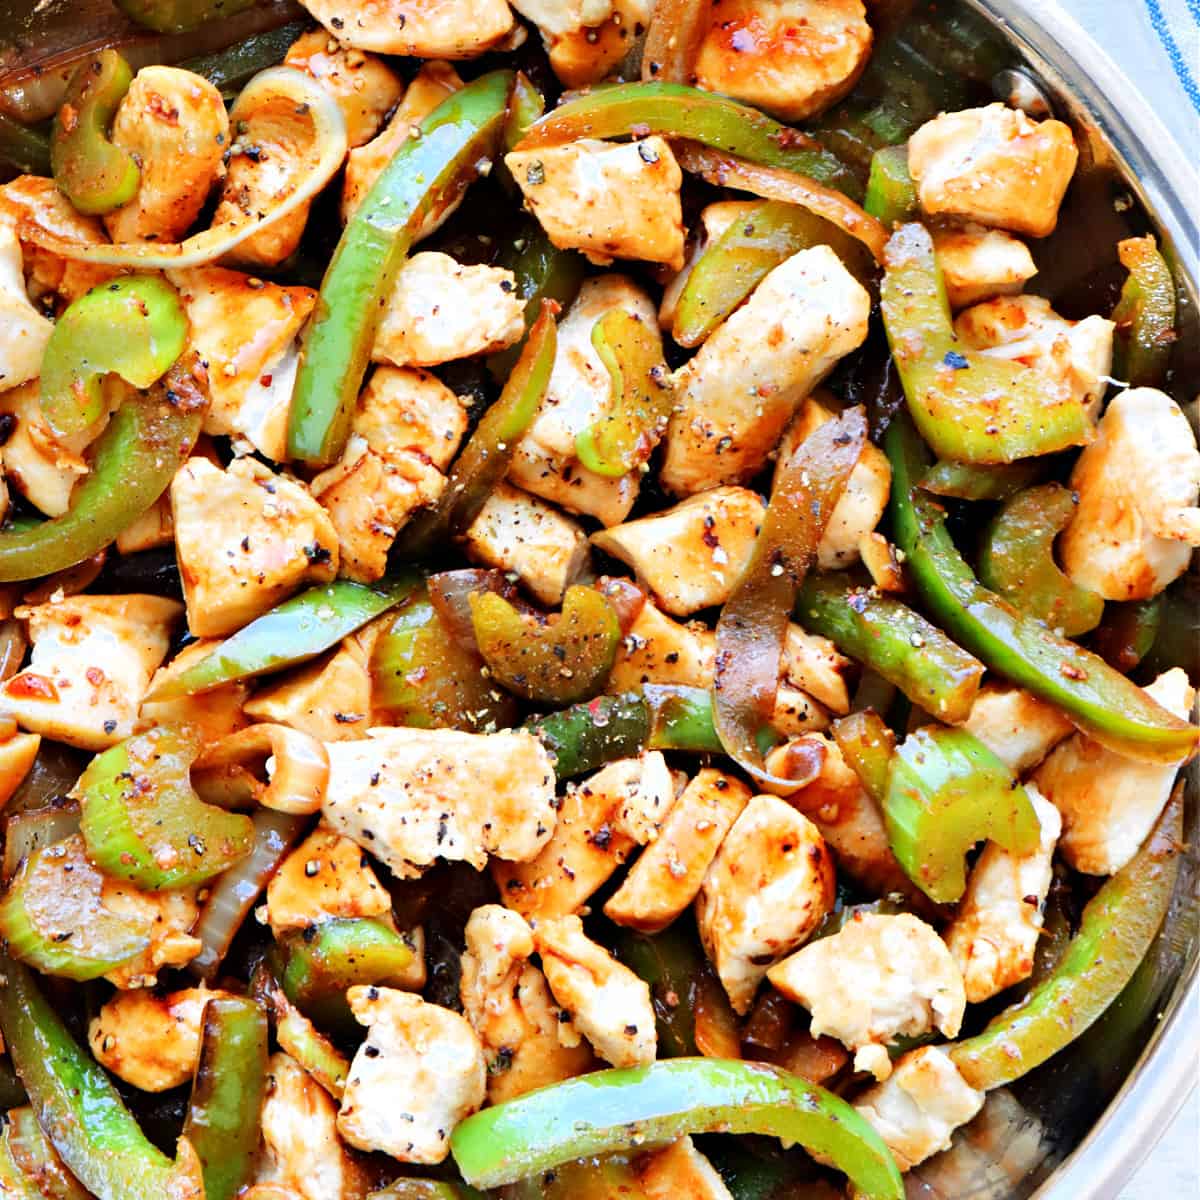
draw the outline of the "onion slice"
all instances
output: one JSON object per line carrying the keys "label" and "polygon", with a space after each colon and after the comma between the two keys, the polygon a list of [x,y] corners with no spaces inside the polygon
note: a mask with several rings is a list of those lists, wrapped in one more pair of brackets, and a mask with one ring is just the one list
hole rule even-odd
{"label": "onion slice", "polygon": [[642,56],[641,78],[645,81],[657,80],[692,85],[694,65],[711,20],[712,0],[656,0],[648,26]]}
{"label": "onion slice", "polygon": [[[320,810],[330,773],[329,757],[324,745],[310,735],[283,725],[262,723],[234,732],[207,748],[193,768],[200,774],[232,773],[247,783],[250,797],[265,809],[306,817]],[[264,770],[269,779],[265,784],[255,774],[256,767]]]}

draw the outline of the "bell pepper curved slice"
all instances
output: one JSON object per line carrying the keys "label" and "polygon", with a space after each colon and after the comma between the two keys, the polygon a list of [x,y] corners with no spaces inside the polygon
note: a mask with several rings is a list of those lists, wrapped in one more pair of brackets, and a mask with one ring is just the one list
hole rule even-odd
{"label": "bell pepper curved slice", "polygon": [[502,136],[502,145],[505,151],[513,149],[525,136],[532,125],[546,113],[546,99],[523,70],[517,72],[514,79]]}
{"label": "bell pepper curved slice", "polygon": [[883,441],[893,472],[890,508],[895,543],[906,554],[906,563],[928,611],[949,634],[990,668],[1058,707],[1089,736],[1117,752],[1146,761],[1181,762],[1195,752],[1200,730],[1174,715],[1098,657],[1020,613],[978,582],[949,535],[943,510],[915,484],[926,468],[926,457],[910,421],[898,418],[889,428]]}
{"label": "bell pepper curved slice", "polygon": [[619,308],[606,313],[592,328],[591,341],[611,379],[612,403],[610,411],[576,436],[576,453],[583,466],[599,475],[619,479],[646,461],[665,428],[673,405],[673,393],[657,330],[652,331],[636,316]]}
{"label": "bell pepper curved slice", "polygon": [[37,578],[78,564],[104,548],[160,498],[196,442],[207,402],[188,373],[177,364],[148,393],[129,396],[112,417],[96,444],[90,472],[74,489],[69,512],[25,530],[0,532],[0,582],[16,582]]}
{"label": "bell pepper curved slice", "polygon": [[1018,609],[1073,639],[1096,628],[1102,617],[1105,603],[1100,596],[1073,583],[1056,564],[1053,553],[1054,539],[1065,528],[1075,511],[1075,502],[1069,490],[1057,483],[1048,483],[1023,491],[1008,501],[990,523],[984,534],[978,561],[979,580]]}
{"label": "bell pepper curved slice", "polygon": [[159,33],[178,33],[191,31],[208,22],[229,17],[252,6],[257,0],[115,0],[116,6],[137,23]]}
{"label": "bell pepper curved slice", "polygon": [[887,793],[889,776],[896,745],[895,735],[880,715],[870,709],[864,709],[832,722],[831,733],[847,763],[859,778],[868,794],[879,804],[883,803]]}
{"label": "bell pepper curved slice", "polygon": [[255,839],[252,818],[202,802],[190,783],[189,770],[202,749],[199,734],[190,727],[163,725],[131,737],[93,758],[73,791],[81,803],[81,830],[90,859],[110,877],[125,879],[148,891],[205,883],[248,855]]}
{"label": "bell pepper curved slice", "polygon": [[501,133],[513,77],[510,71],[495,71],[480,77],[449,97],[421,122],[419,136],[404,141],[344,229],[324,277],[316,313],[306,333],[289,417],[288,455],[311,465],[327,465],[340,455],[348,436],[352,416],[386,298],[407,253],[427,215],[445,209],[472,178],[480,160],[490,156]]}
{"label": "bell pepper curved slice", "polygon": [[1063,384],[1056,391],[1042,374],[1021,364],[984,355],[961,346],[954,332],[943,280],[929,232],[919,223],[904,224],[894,233],[885,250],[885,269],[880,295],[884,325],[912,417],[923,437],[940,457],[977,464],[1005,463],[1085,444],[1094,436],[1092,422],[1082,402]]}
{"label": "bell pepper curved slice", "polygon": [[1152,833],[1132,861],[1104,883],[1084,909],[1080,926],[1055,969],[1018,1004],[997,1015],[981,1033],[952,1047],[949,1054],[968,1084],[987,1091],[1009,1083],[1033,1070],[1077,1038],[1115,1001],[1141,965],[1164,920],[1174,895],[1183,840],[1183,791],[1179,788],[1163,811]]}
{"label": "bell pepper curved slice", "polygon": [[596,89],[562,104],[533,125],[517,149],[525,150],[588,138],[659,135],[686,138],[756,163],[788,170],[857,197],[862,192],[857,178],[836,156],[799,131],[783,125],[751,107],[687,85],[654,81],[618,84]]}
{"label": "bell pepper curved slice", "polygon": [[274,975],[263,961],[251,975],[250,992],[269,1012],[274,1021],[276,1038],[281,1049],[292,1057],[335,1099],[341,1100],[349,1076],[350,1062],[288,999]]}
{"label": "bell pepper curved slice", "polygon": [[918,205],[915,184],[909,171],[907,145],[881,147],[872,157],[864,205],[866,211],[889,227],[912,220],[918,211]]}
{"label": "bell pepper curved slice", "polygon": [[908,877],[936,903],[955,903],[966,888],[965,856],[968,850],[986,837],[1016,855],[1031,853],[1038,845],[1040,826],[1031,801],[1010,770],[991,750],[966,730],[927,726],[911,733],[892,757],[883,809],[891,848]]}
{"label": "bell pepper curved slice", "polygon": [[119,52],[107,48],[84,60],[72,75],[64,101],[55,118],[50,143],[51,169],[57,186],[79,212],[91,215],[105,214],[132,200],[140,184],[140,168],[130,153],[109,141],[108,130],[118,107],[133,81],[133,71]]}
{"label": "bell pepper curved slice", "polygon": [[1129,272],[1111,319],[1116,323],[1113,373],[1132,387],[1161,386],[1167,371],[1173,345],[1176,340],[1176,290],[1173,275],[1151,234],[1144,237],[1126,239],[1118,244],[1118,253],[1121,263]]}
{"label": "bell pepper curved slice", "polygon": [[1123,674],[1131,673],[1150,652],[1155,643],[1162,621],[1166,605],[1161,595],[1148,600],[1112,603],[1105,606],[1104,616],[1092,639],[1092,648],[1111,666]]}
{"label": "bell pepper curved slice", "polygon": [[30,970],[0,950],[0,1028],[39,1121],[64,1163],[88,1190],[105,1200],[203,1200],[204,1188],[199,1161],[186,1138],[181,1138],[174,1163],[147,1139],[105,1073],[88,1053],[80,1048],[39,989]]}
{"label": "bell pepper curved slice", "polygon": [[40,375],[40,404],[55,435],[64,436],[83,431],[104,414],[103,378],[113,372],[138,389],[146,389],[163,376],[185,350],[189,323],[176,291],[158,276],[134,275],[114,280],[95,288],[69,306],[58,321],[46,347]]}
{"label": "bell pepper curved slice", "polygon": [[305,591],[275,607],[221,643],[209,655],[149,693],[145,699],[168,699],[205,692],[227,683],[255,677],[309,661],[410,596],[420,582],[416,572],[406,572],[369,586],[343,580]]}
{"label": "bell pepper curved slice", "polygon": [[894,1159],[876,1131],[849,1104],[824,1089],[768,1065],[716,1059],[679,1058],[632,1069],[605,1070],[553,1085],[479,1112],[458,1125],[451,1138],[451,1152],[465,1180],[480,1188],[499,1186],[577,1158],[666,1142],[687,1134],[716,1132],[769,1134],[799,1144],[847,1175],[864,1200],[901,1200],[905,1191]]}
{"label": "bell pepper curved slice", "polygon": [[1047,463],[1040,459],[1030,459],[1007,464],[975,465],[944,460],[934,463],[919,481],[922,489],[935,495],[973,501],[1000,501],[1008,499],[1037,482],[1045,473]]}

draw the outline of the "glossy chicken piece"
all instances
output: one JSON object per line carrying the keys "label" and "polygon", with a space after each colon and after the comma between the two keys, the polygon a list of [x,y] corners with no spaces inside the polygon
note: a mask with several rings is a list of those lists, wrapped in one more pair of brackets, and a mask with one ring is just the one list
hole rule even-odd
{"label": "glossy chicken piece", "polygon": [[638,1161],[636,1168],[645,1200],[680,1200],[684,1196],[690,1200],[732,1200],[732,1195],[720,1175],[705,1156],[698,1151],[690,1137],[683,1137],[663,1149],[645,1156]]}
{"label": "glossy chicken piece", "polygon": [[1022,689],[1001,683],[989,682],[980,689],[964,727],[999,757],[1011,770],[1022,776],[1040,763],[1053,748],[1073,732],[1074,727],[1060,710]]}
{"label": "glossy chicken piece", "polygon": [[37,377],[40,371],[42,358],[53,327],[52,323],[33,306],[26,291],[21,245],[11,218],[0,218],[0,391],[6,391]]}
{"label": "glossy chicken piece", "polygon": [[513,27],[513,14],[503,0],[382,0],[366,5],[349,0],[304,0],[305,7],[332,35],[347,45],[364,51],[421,58],[472,58],[494,48],[507,37]]}
{"label": "glossy chicken piece", "polygon": [[178,968],[186,965],[199,954],[203,943],[191,934],[199,915],[196,887],[175,888],[158,892],[143,891],[125,882],[109,879],[102,885],[101,900],[103,907],[116,914],[135,918],[148,924],[151,942],[139,956],[104,975],[107,980],[122,990],[153,988],[158,981],[158,973],[163,968]]}
{"label": "glossy chicken piece", "polygon": [[0,414],[13,419],[10,434],[0,452],[8,485],[48,517],[60,516],[68,510],[72,492],[77,482],[88,473],[89,466],[84,452],[95,433],[91,431],[60,440],[52,433],[41,411],[37,379],[0,393]]}
{"label": "glossy chicken piece", "polygon": [[565,88],[580,88],[603,81],[617,70],[630,51],[630,32],[644,29],[651,18],[653,6],[650,0],[612,0],[609,13],[593,22],[594,0],[586,0],[582,10],[589,20],[585,27],[571,30],[550,40],[549,59],[554,72]]}
{"label": "glossy chicken piece", "polygon": [[[243,707],[249,692],[248,684],[237,682],[218,687],[198,695],[143,701],[139,709],[138,727],[169,724],[189,724],[199,731],[205,744],[215,742],[247,724]],[[151,681],[148,692],[178,676],[212,652],[217,642],[203,640],[190,643],[156,671]]]}
{"label": "glossy chicken piece", "polygon": [[1037,273],[1029,247],[1017,237],[1003,231],[969,223],[964,226],[935,229],[933,233],[934,246],[951,307],[955,310],[1000,296],[1020,293],[1025,283]]}

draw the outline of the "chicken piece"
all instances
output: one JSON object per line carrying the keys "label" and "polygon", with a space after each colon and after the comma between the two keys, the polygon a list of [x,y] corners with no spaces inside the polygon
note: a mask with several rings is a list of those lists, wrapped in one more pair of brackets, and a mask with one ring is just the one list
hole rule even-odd
{"label": "chicken piece", "polygon": [[226,991],[189,988],[163,995],[146,990],[119,992],[104,1004],[89,1025],[88,1041],[94,1055],[100,1064],[126,1082],[146,1092],[162,1092],[191,1082],[200,1056],[204,1010],[209,999],[230,996]]}
{"label": "chicken piece", "polygon": [[170,505],[169,495],[164,494],[144,513],[122,529],[114,543],[117,553],[123,557],[173,545],[174,539],[174,528]]}
{"label": "chicken piece", "polygon": [[178,242],[195,222],[223,171],[223,158],[230,144],[228,116],[219,90],[205,78],[180,68],[152,64],[139,70],[115,113],[110,134],[113,143],[136,157],[141,171],[138,190],[129,202],[103,217],[113,242]]}
{"label": "chicken piece", "polygon": [[515,10],[536,26],[547,42],[586,28],[598,26],[609,18],[614,10],[612,0],[520,0],[512,6]]}
{"label": "chicken piece", "polygon": [[968,1003],[980,1003],[1032,975],[1035,948],[1041,932],[1041,912],[1052,878],[1052,857],[1063,825],[1058,811],[1032,784],[1026,790],[1038,816],[1041,833],[1038,847],[1028,855],[1015,855],[989,841],[974,864],[954,919],[943,934],[947,945],[962,974]]}
{"label": "chicken piece", "polygon": [[323,811],[328,823],[377,857],[399,878],[414,878],[438,858],[465,861],[482,870],[489,855],[524,862],[535,857],[552,836],[556,821],[555,777],[549,754],[539,740],[523,730],[474,735],[446,729],[382,728],[371,730],[366,739],[328,744],[331,771]]}
{"label": "chicken piece", "polygon": [[534,859],[517,862],[493,862],[492,871],[504,903],[531,920],[566,915],[577,912],[627,858],[636,844],[652,841],[675,800],[674,782],[662,753],[654,751],[608,764],[585,781],[569,785],[561,802],[553,835]]}
{"label": "chicken piece", "polygon": [[949,1147],[954,1130],[970,1121],[983,1106],[985,1094],[970,1087],[962,1077],[942,1047],[926,1046],[911,1051],[900,1058],[890,1078],[859,1095],[853,1106],[875,1128],[894,1155],[901,1171],[907,1171],[931,1156]]}
{"label": "chicken piece", "polygon": [[572,915],[538,920],[533,934],[551,992],[556,1000],[574,1019],[575,1025],[604,1060],[617,1067],[647,1065],[656,1059],[657,1029],[648,985],[584,933],[581,918]]}
{"label": "chicken piece", "polygon": [[650,0],[611,0],[610,11],[604,16],[592,21],[590,12],[587,27],[574,29],[550,40],[548,57],[553,71],[564,87],[573,89],[586,87],[601,82],[618,70],[630,52],[631,32],[634,39],[649,24],[653,6]]}
{"label": "chicken piece", "polygon": [[445,471],[454,459],[469,424],[465,405],[452,390],[430,372],[416,368],[379,367],[372,374],[359,396],[352,424],[353,431],[362,437],[373,451],[390,459],[409,452],[427,461],[439,471]]}
{"label": "chicken piece", "polygon": [[1007,684],[988,682],[980,690],[963,727],[981,741],[1016,774],[1022,776],[1040,763],[1053,748],[1073,732],[1074,727],[1062,711],[1022,689]]}
{"label": "chicken piece", "polygon": [[655,328],[655,307],[646,292],[625,276],[609,274],[585,281],[574,304],[559,325],[556,356],[545,399],[529,429],[517,445],[509,473],[512,484],[572,511],[594,516],[606,527],[622,522],[635,502],[641,480],[640,469],[617,478],[595,474],[580,464],[576,452],[576,437],[610,412],[614,403],[612,378],[591,341],[594,325],[613,309],[621,309],[642,322],[651,330]]}
{"label": "chicken piece", "polygon": [[1071,486],[1079,498],[1075,513],[1058,541],[1062,566],[1073,582],[1110,600],[1134,600],[1152,598],[1185,573],[1194,548],[1200,546],[1200,452],[1187,417],[1173,399],[1157,389],[1140,388],[1123,392],[1112,400],[1100,421],[1097,439],[1081,453],[1072,472]]}
{"label": "chicken piece", "polygon": [[1034,121],[1022,111],[997,102],[984,107],[942,114],[916,131],[909,141],[909,167],[922,211],[929,216],[949,216],[1043,238],[1055,230],[1060,205],[1076,168],[1078,153],[1070,127],[1057,120]]}
{"label": "chicken piece", "polygon": [[269,1061],[266,1094],[261,1113],[262,1144],[256,1169],[254,1195],[268,1188],[280,1189],[265,1192],[264,1200],[353,1200],[362,1200],[372,1185],[372,1175],[355,1160],[338,1135],[336,1102],[289,1054],[276,1052]]}
{"label": "chicken piece", "polygon": [[160,968],[181,968],[196,957],[204,946],[191,932],[199,916],[198,888],[193,886],[176,888],[155,892],[143,891],[124,881],[105,879],[101,891],[101,905],[114,914],[133,918],[149,927],[150,944],[135,958],[107,973],[104,978],[121,990],[152,988],[156,985]]}
{"label": "chicken piece", "polygon": [[720,326],[676,376],[677,404],[666,435],[666,451],[659,479],[676,495],[689,495],[720,484],[745,482],[760,470],[802,400],[842,357],[861,345],[865,339],[871,299],[828,246],[816,246],[797,253],[770,272],[741,307]]}
{"label": "chicken piece", "polygon": [[620,643],[615,662],[606,682],[606,691],[615,695],[649,684],[676,685],[705,688],[712,687],[715,652],[715,634],[700,622],[680,623],[669,618],[652,602],[647,600]]}
{"label": "chicken piece", "polygon": [[39,734],[20,734],[13,728],[10,736],[0,743],[0,811],[9,802],[33,767],[43,740]]}
{"label": "chicken piece", "polygon": [[805,942],[831,907],[835,889],[835,867],[823,840],[811,821],[782,800],[766,794],[752,797],[729,831],[706,876],[695,904],[701,940],[737,1014],[749,1012],[757,988],[771,966]]}
{"label": "chicken piece", "polygon": [[709,26],[695,63],[695,80],[699,87],[738,99],[768,111],[784,122],[796,122],[826,110],[848,93],[860,76],[870,56],[873,36],[862,0],[714,0]]}
{"label": "chicken piece", "polygon": [[276,938],[291,929],[303,929],[326,920],[382,916],[391,912],[391,900],[358,844],[320,824],[315,831],[285,858],[267,886],[267,920]]}
{"label": "chicken piece", "polygon": [[515,573],[532,596],[547,607],[559,607],[567,589],[585,569],[589,559],[587,537],[577,522],[543,501],[502,482],[492,492],[463,536],[464,551],[470,560]]}
{"label": "chicken piece", "polygon": [[735,222],[748,216],[756,210],[759,202],[727,200],[709,204],[701,211],[699,225],[693,229],[693,241],[683,268],[675,274],[664,290],[658,313],[660,326],[665,330],[670,329],[674,322],[679,301],[693,269],[702,256]]}
{"label": "chicken piece", "polygon": [[476,908],[466,925],[460,994],[465,1014],[481,1040],[488,1066],[488,1102],[499,1103],[546,1085],[567,1079],[591,1069],[594,1058],[564,1013],[553,1004],[544,975],[529,960],[534,950],[533,931],[519,914],[494,903]]}
{"label": "chicken piece", "polygon": [[[1140,762],[1115,753],[1078,732],[1054,749],[1033,775],[1034,784],[1061,812],[1063,829],[1058,848],[1073,869],[1087,874],[1112,875],[1132,860],[1156,822],[1170,796],[1180,765]],[[1187,719],[1191,714],[1197,695],[1181,667],[1160,674],[1144,691],[1172,714]]]}
{"label": "chicken piece", "polygon": [[41,411],[38,381],[33,381],[0,393],[0,414],[15,421],[0,452],[7,481],[34,506],[48,517],[62,516],[68,509],[72,492],[78,480],[88,473],[89,467],[83,453],[94,431],[60,440],[54,436]]}
{"label": "chicken piece", "polygon": [[592,544],[627,563],[655,595],[659,607],[675,616],[685,616],[727,601],[751,558],[766,507],[759,494],[741,487],[719,487],[692,496],[667,510],[592,534]]}
{"label": "chicken piece", "polygon": [[596,265],[607,265],[619,257],[666,264],[680,270],[684,262],[684,231],[680,198],[682,173],[666,140],[653,135],[637,142],[618,144],[587,138],[557,146],[510,152],[504,160],[524,194],[526,205],[538,219],[552,243],[562,249],[579,249]]}
{"label": "chicken piece", "polygon": [[354,986],[346,994],[355,1018],[368,1029],[368,1036],[355,1055],[337,1121],[339,1131],[349,1144],[363,1150],[382,1151],[402,1162],[431,1164],[443,1161],[449,1152],[449,1137],[456,1125],[483,1105],[486,1092],[486,1064],[480,1040],[466,1018],[412,994],[388,988]]}
{"label": "chicken piece", "polygon": [[[138,728],[169,724],[184,724],[192,726],[200,733],[203,744],[209,745],[245,726],[247,722],[243,707],[250,689],[245,682],[231,682],[199,694],[143,701],[139,709]],[[154,673],[147,691],[151,692],[168,681],[178,677],[212,652],[218,643],[214,641],[195,641],[186,646]]]}
{"label": "chicken piece", "polygon": [[860,538],[857,549],[863,564],[871,578],[872,584],[879,592],[901,594],[907,591],[907,582],[901,566],[901,552],[889,542],[882,533],[872,532]]}
{"label": "chicken piece", "polygon": [[382,58],[343,45],[323,31],[316,30],[301,35],[289,48],[283,64],[304,71],[319,82],[324,90],[333,96],[342,112],[350,147],[360,147],[370,141],[380,129],[387,115],[400,101],[404,91],[404,83]]}
{"label": "chicken piece", "polygon": [[[910,914],[884,915],[858,913],[836,934],[811,943],[769,970],[768,979],[782,994],[811,1011],[811,1036],[831,1035],[853,1050],[889,1044],[897,1038],[921,1035],[937,1029],[950,1039],[958,1034],[966,1004],[963,980],[957,963],[934,929]],[[880,1079],[891,1072],[886,1053],[874,1069]],[[856,1055],[856,1070],[865,1065]]]}
{"label": "chicken piece", "polygon": [[379,0],[367,5],[351,0],[303,0],[305,7],[331,34],[345,45],[361,50],[383,54],[428,58],[462,59],[475,57],[495,47],[509,35],[513,28],[513,15],[504,0],[437,0],[436,4],[413,0]]}
{"label": "chicken piece", "polygon": [[274,474],[255,459],[238,459],[223,471],[203,458],[193,457],[178,470],[170,488],[178,560],[187,606],[189,630],[194,636],[211,637],[231,633],[279,603],[305,584],[327,582],[336,577],[339,563],[338,538],[328,515],[301,484],[290,478]]}
{"label": "chicken piece", "polygon": [[372,360],[401,366],[410,365],[428,366],[498,351],[514,344],[525,334],[524,302],[517,291],[512,271],[487,265],[463,266],[447,254],[422,251],[406,261],[389,293],[372,349]]}
{"label": "chicken piece", "polygon": [[734,1200],[721,1177],[704,1155],[697,1150],[690,1136],[685,1136],[673,1142],[665,1148],[653,1152],[638,1159],[635,1168],[638,1175],[644,1200],[721,1200]]}
{"label": "chicken piece", "polygon": [[2,684],[3,706],[23,728],[83,749],[98,751],[113,745],[131,735],[139,706],[154,673],[167,654],[172,630],[183,611],[176,601],[136,594],[105,596],[78,595],[32,607],[18,607],[16,617],[26,621],[33,650],[29,666]]}
{"label": "chicken piece", "polygon": [[965,226],[934,229],[933,238],[938,264],[942,271],[949,303],[956,310],[996,297],[1020,293],[1025,283],[1036,275],[1037,270],[1027,244],[1008,233],[968,222]]}
{"label": "chicken piece", "polygon": [[[844,492],[833,510],[818,547],[818,566],[824,570],[846,569],[859,561],[861,540],[874,531],[887,507],[891,482],[891,467],[885,454],[874,444],[867,442],[847,481]],[[807,438],[837,414],[818,395],[804,398],[780,444],[777,462],[784,465]]]}
{"label": "chicken piece", "polygon": [[[405,89],[404,95],[392,118],[379,134],[363,146],[351,149],[345,174],[341,210],[343,222],[347,222],[400,146],[411,137],[416,126],[445,99],[463,86],[463,82],[451,65],[445,62],[426,62]],[[457,208],[457,201],[448,206],[443,212],[430,214],[422,224],[422,234],[427,235]]]}
{"label": "chicken piece", "polygon": [[26,291],[21,245],[16,234],[15,223],[10,217],[0,215],[0,391],[6,391],[36,378],[40,372],[44,351],[53,329],[52,323],[33,306]]}
{"label": "chicken piece", "polygon": [[[665,928],[681,915],[696,897],[723,840],[750,799],[750,789],[735,777],[712,768],[703,768],[686,787],[666,817],[657,838],[647,846],[603,909],[615,923],[652,934]],[[560,812],[560,827],[566,816]]]}
{"label": "chicken piece", "polygon": [[1093,417],[1097,415],[1112,367],[1114,322],[1095,314],[1079,322],[1068,321],[1055,313],[1046,299],[1033,295],[1000,297],[977,305],[960,312],[955,322],[956,335],[971,349],[1028,366],[1044,377],[1048,391],[1079,401]]}
{"label": "chicken piece", "polygon": [[178,289],[190,324],[190,344],[207,366],[211,404],[205,416],[204,429],[208,434],[240,437],[269,458],[280,463],[287,460],[287,420],[298,363],[297,340],[316,303],[317,292],[307,287],[285,287],[220,267],[202,267],[168,272],[168,279]]}

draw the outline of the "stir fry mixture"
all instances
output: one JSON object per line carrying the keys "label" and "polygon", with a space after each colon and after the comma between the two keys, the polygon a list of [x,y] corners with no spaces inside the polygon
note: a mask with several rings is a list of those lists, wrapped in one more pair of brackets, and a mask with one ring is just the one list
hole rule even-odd
{"label": "stir fry mixture", "polygon": [[[1075,196],[1104,174],[983,22],[946,4],[844,0],[479,0],[308,0],[267,31],[184,65],[131,65],[117,45],[78,53],[39,93],[48,110],[0,121],[0,421],[6,518],[0,532],[0,801],[5,805],[0,916],[0,1196],[70,1200],[305,1200],[902,1197],[905,1173],[945,1150],[993,1092],[1031,1072],[1086,1030],[1127,986],[1155,937],[1174,891],[1183,821],[1177,774],[1196,749],[1193,682],[1167,636],[1200,528],[1200,453],[1170,373],[1177,296],[1169,267],[1146,226],[1086,246],[1081,290],[1061,266]],[[247,0],[119,0],[139,42],[232,19]],[[1103,182],[1108,226],[1140,218]]]}

